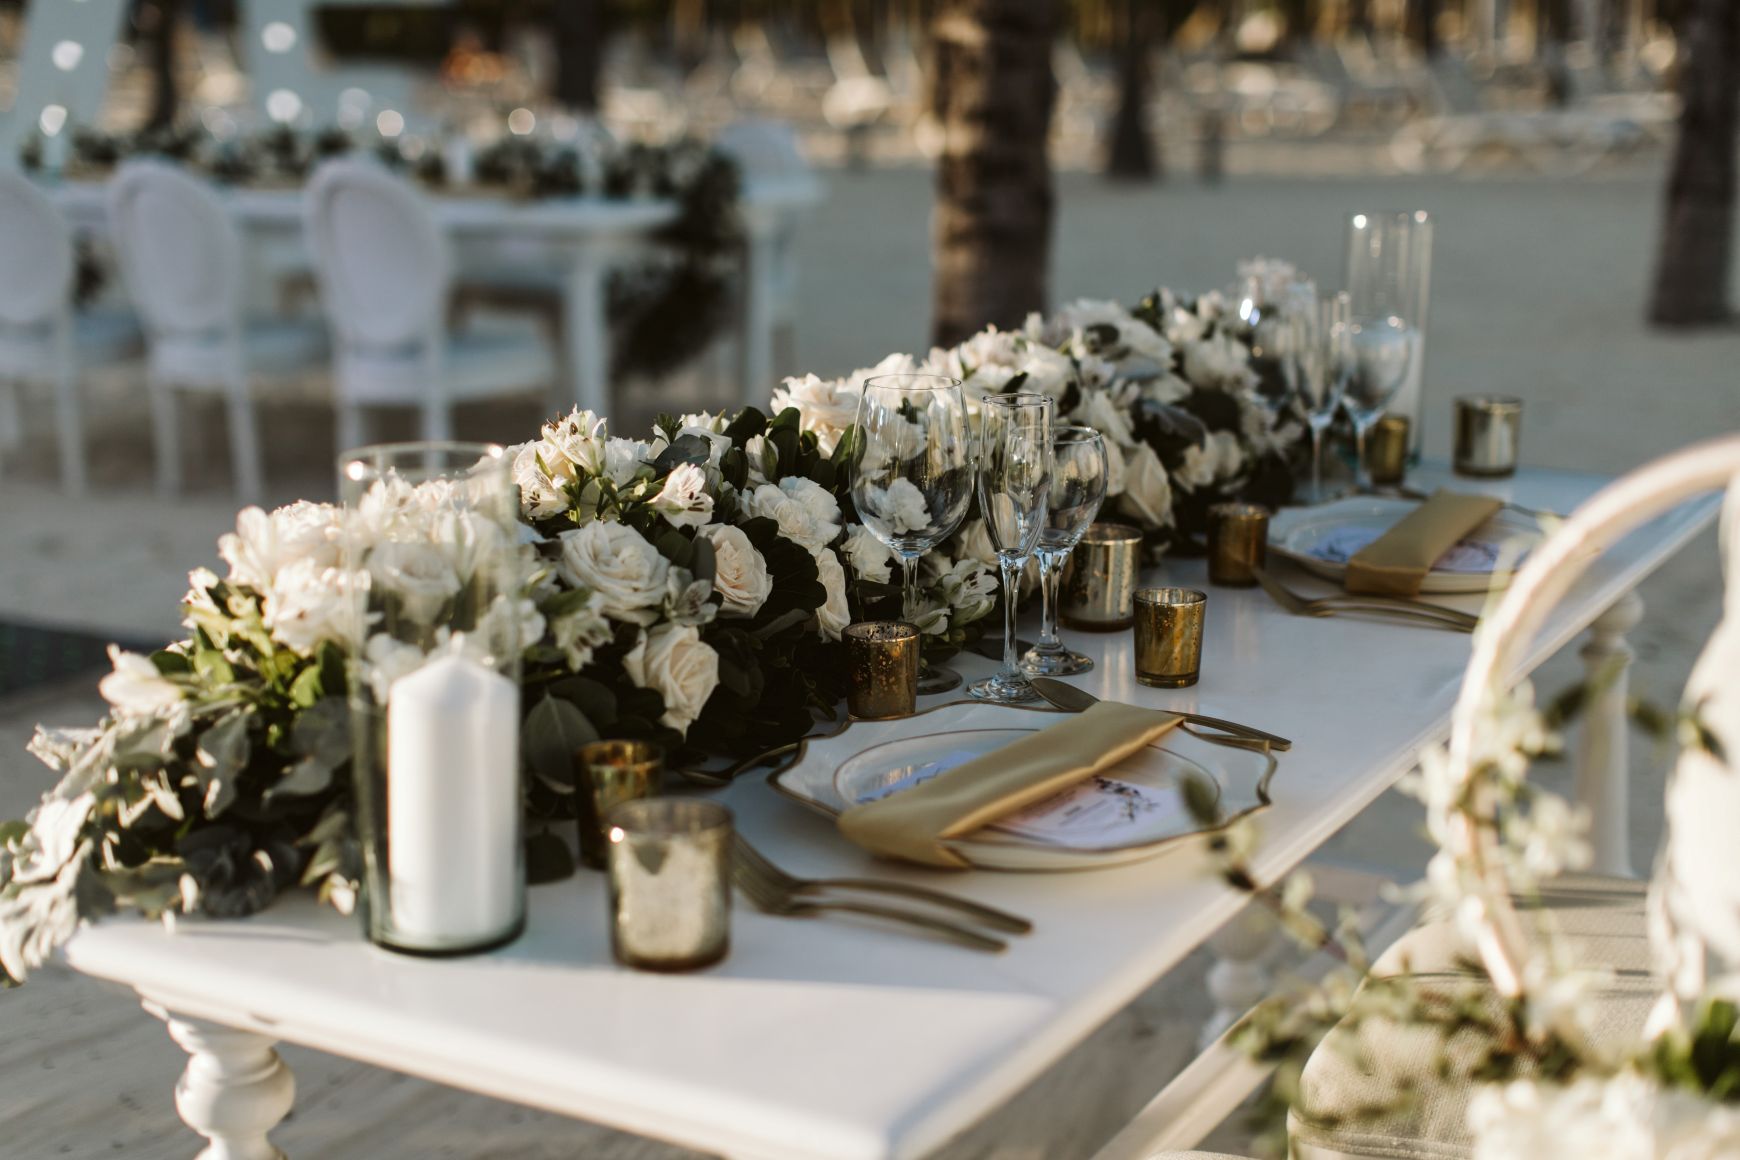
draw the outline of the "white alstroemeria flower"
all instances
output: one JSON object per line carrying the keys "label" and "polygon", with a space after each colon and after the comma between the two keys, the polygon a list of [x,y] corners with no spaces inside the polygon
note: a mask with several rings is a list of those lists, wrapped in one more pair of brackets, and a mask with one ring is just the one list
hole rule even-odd
{"label": "white alstroemeria flower", "polygon": [[831,542],[840,533],[840,510],[831,493],[813,481],[799,476],[788,476],[776,484],[764,484],[743,496],[743,508],[751,518],[771,518],[778,524],[780,533],[813,553]]}
{"label": "white alstroemeria flower", "polygon": [[396,596],[406,616],[418,623],[432,624],[443,606],[460,592],[463,582],[451,553],[431,542],[389,541],[378,545],[370,553],[367,564],[372,590]]}
{"label": "white alstroemeria flower", "polygon": [[718,616],[719,607],[711,602],[712,585],[709,581],[695,578],[689,569],[673,566],[668,570],[665,598],[661,608],[664,618],[679,624],[700,626],[710,623]]}
{"label": "white alstroemeria flower", "polygon": [[664,700],[665,709],[660,723],[684,734],[699,715],[718,684],[718,654],[700,638],[699,630],[691,625],[665,624],[644,633],[623,659],[624,672],[635,685],[657,691]]}
{"label": "white alstroemeria flower", "polygon": [[995,602],[999,582],[996,572],[978,560],[963,557],[936,576],[935,585],[947,607],[952,610],[953,621],[957,624],[971,623],[988,614]]}
{"label": "white alstroemeria flower", "polygon": [[99,681],[99,693],[120,715],[153,715],[174,706],[183,699],[183,688],[162,674],[148,657],[110,645],[107,651],[114,670]]}
{"label": "white alstroemeria flower", "polygon": [[1244,466],[1243,453],[1236,435],[1230,432],[1218,431],[1209,433],[1202,443],[1186,448],[1175,476],[1179,485],[1187,491],[1213,486],[1237,476]]}
{"label": "white alstroemeria flower", "polygon": [[889,583],[893,575],[894,553],[864,524],[853,524],[848,527],[846,541],[843,550],[854,574],[864,580],[876,583]]}
{"label": "white alstroemeria flower", "polygon": [[715,501],[708,490],[708,477],[705,469],[693,464],[677,465],[665,478],[660,491],[649,501],[648,506],[659,513],[672,525],[680,527],[701,527],[711,520]]}
{"label": "white alstroemeria flower", "polygon": [[1540,1160],[1544,1157],[1576,1157],[1580,1160],[1655,1160],[1662,1155],[1656,1149],[1652,1124],[1656,1089],[1647,1079],[1630,1072],[1608,1079],[1590,1076],[1562,1086],[1527,1079],[1480,1087],[1470,1102],[1467,1120],[1475,1138],[1473,1160]]}
{"label": "white alstroemeria flower", "polygon": [[28,816],[30,829],[13,858],[10,881],[23,885],[46,883],[56,878],[67,864],[75,859],[85,845],[83,830],[90,818],[95,804],[95,795],[88,791],[69,798],[45,797]]}
{"label": "white alstroemeria flower", "polygon": [[594,591],[585,605],[555,619],[549,626],[549,632],[556,647],[562,650],[571,671],[578,672],[590,663],[596,649],[610,641],[614,635],[614,629],[604,614],[602,598]]}
{"label": "white alstroemeria flower", "polygon": [[576,408],[569,415],[546,424],[541,431],[543,442],[557,453],[568,467],[551,461],[546,464],[550,471],[563,475],[578,473],[589,475],[600,474],[604,465],[604,448],[608,435],[607,421],[592,412]]}
{"label": "white alstroemeria flower", "polygon": [[720,615],[729,618],[750,618],[758,613],[772,592],[772,579],[764,559],[741,529],[734,526],[719,524],[701,528],[698,535],[708,540],[713,549],[714,561],[713,587],[723,598]]}
{"label": "white alstroemeria flower", "polygon": [[236,531],[219,537],[219,555],[229,566],[228,580],[264,592],[280,568],[296,560],[311,559],[321,566],[337,566],[339,559],[343,512],[335,506],[301,501],[268,513],[252,505],[238,513]]}
{"label": "white alstroemeria flower", "polygon": [[351,574],[341,569],[318,566],[314,561],[305,559],[280,569],[262,604],[263,620],[276,640],[302,656],[312,655],[324,641],[353,647],[360,626]]}
{"label": "white alstroemeria flower", "polygon": [[574,479],[573,475],[552,474],[554,462],[567,466],[566,459],[557,459],[555,448],[539,439],[510,449],[513,478],[520,491],[522,513],[528,518],[535,520],[550,518],[566,511],[570,500],[563,488]]}
{"label": "white alstroemeria flower", "polygon": [[[1120,303],[1104,300],[1079,299],[1062,307],[1052,319],[1055,328],[1071,337],[1073,345],[1079,355],[1098,355],[1107,359],[1121,360],[1134,356],[1147,360],[1161,367],[1169,365],[1172,353],[1171,345],[1164,336],[1128,312]],[[1109,328],[1114,336],[1108,340],[1101,338],[1105,328]]]}
{"label": "white alstroemeria flower", "polygon": [[83,922],[78,901],[78,881],[89,861],[92,844],[85,840],[51,879],[27,888],[9,890],[0,895],[0,966],[13,980],[23,982],[30,971],[46,962],[55,949],[68,941]]}
{"label": "white alstroemeria flower", "polygon": [[823,548],[814,552],[818,575],[825,591],[825,601],[817,611],[817,626],[820,636],[830,641],[839,640],[844,629],[851,621],[851,614],[847,597],[845,572],[836,553],[831,548]]}
{"label": "white alstroemeria flower", "polygon": [[789,408],[797,408],[801,429],[816,435],[820,451],[825,455],[831,455],[845,431],[854,424],[865,381],[873,376],[921,372],[927,368],[908,354],[891,354],[873,367],[856,370],[847,378],[824,380],[812,374],[799,378],[787,378],[772,396],[771,409],[774,416]]}
{"label": "white alstroemeria flower", "polygon": [[703,430],[709,433],[722,435],[730,424],[724,412],[711,413],[703,412],[679,415],[679,426],[684,429]]}
{"label": "white alstroemeria flower", "polygon": [[1020,372],[1028,376],[1021,389],[1041,393],[1055,399],[1061,397],[1078,378],[1077,365],[1065,353],[1040,343],[1028,342],[1024,344],[1018,368]]}
{"label": "white alstroemeria flower", "polygon": [[1171,482],[1166,469],[1153,449],[1145,444],[1137,444],[1126,453],[1125,485],[1120,502],[1121,509],[1143,527],[1151,529],[1170,525],[1173,519]]}
{"label": "white alstroemeria flower", "polygon": [[586,589],[600,595],[603,611],[616,619],[644,625],[653,623],[665,598],[670,563],[633,527],[618,523],[596,522],[560,534],[561,552],[557,565],[559,574],[570,587]]}
{"label": "white alstroemeria flower", "polygon": [[1249,351],[1243,344],[1224,332],[1218,332],[1210,337],[1183,346],[1183,376],[1192,384],[1199,387],[1217,387],[1224,390],[1248,390],[1254,381],[1254,374],[1249,367]]}
{"label": "white alstroemeria flower", "polygon": [[602,474],[618,487],[625,487],[639,477],[651,474],[650,462],[656,455],[650,443],[629,439],[612,437],[605,442]]}

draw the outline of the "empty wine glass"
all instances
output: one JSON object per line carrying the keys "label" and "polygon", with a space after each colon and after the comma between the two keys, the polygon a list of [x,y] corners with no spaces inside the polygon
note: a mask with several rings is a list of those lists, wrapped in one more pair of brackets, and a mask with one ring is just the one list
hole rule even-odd
{"label": "empty wine glass", "polygon": [[1058,676],[1084,673],[1095,667],[1092,658],[1063,646],[1058,633],[1058,586],[1065,563],[1082,534],[1094,521],[1106,492],[1108,467],[1103,436],[1089,427],[1067,426],[1057,429],[1053,441],[1053,464],[1046,519],[1037,544],[1042,594],[1042,622],[1039,642],[1021,658],[1021,668],[1030,675]]}
{"label": "empty wine glass", "polygon": [[[959,381],[942,375],[898,374],[867,378],[857,413],[851,494],[860,519],[869,530],[900,559],[903,577],[903,619],[916,624],[921,614],[917,577],[920,558],[956,531],[972,500],[973,470],[966,409]],[[963,678],[951,669],[921,666],[919,692],[934,693],[956,688]]]}
{"label": "empty wine glass", "polygon": [[1356,212],[1348,216],[1345,280],[1355,320],[1392,320],[1406,331],[1410,349],[1402,379],[1384,409],[1410,418],[1412,453],[1417,455],[1423,430],[1421,404],[1425,333],[1429,298],[1433,232],[1431,215],[1418,210]]}
{"label": "empty wine glass", "polygon": [[1367,458],[1367,437],[1407,378],[1417,347],[1414,330],[1397,314],[1365,316],[1355,314],[1349,328],[1352,358],[1351,371],[1345,383],[1343,403],[1354,426],[1357,447],[1359,484],[1363,490],[1371,487]]}
{"label": "empty wine glass", "polygon": [[1324,497],[1322,479],[1322,446],[1324,434],[1333,421],[1352,368],[1351,331],[1351,300],[1344,291],[1320,300],[1313,293],[1310,311],[1300,310],[1294,314],[1294,323],[1298,331],[1296,342],[1296,383],[1298,399],[1312,439],[1311,502],[1321,502]]}
{"label": "empty wine glass", "polygon": [[1054,402],[1047,396],[1028,392],[989,397],[982,406],[977,491],[981,511],[1000,566],[1005,628],[1004,661],[1000,673],[970,685],[967,691],[977,699],[1001,703],[1020,703],[1039,697],[1019,665],[1016,648],[1016,623],[1019,600],[1019,582],[1027,559],[1033,554],[1045,525],[1051,484]]}
{"label": "empty wine glass", "polygon": [[1248,344],[1250,352],[1249,365],[1258,378],[1254,398],[1274,418],[1278,418],[1290,401],[1294,388],[1289,370],[1292,330],[1286,297],[1273,298],[1260,277],[1248,274],[1237,291],[1236,320],[1231,326]]}

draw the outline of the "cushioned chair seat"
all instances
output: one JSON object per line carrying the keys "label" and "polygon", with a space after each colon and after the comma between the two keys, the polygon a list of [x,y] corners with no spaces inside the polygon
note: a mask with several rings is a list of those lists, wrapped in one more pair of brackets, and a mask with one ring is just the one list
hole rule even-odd
{"label": "cushioned chair seat", "polygon": [[[449,399],[460,400],[500,396],[508,386],[524,391],[545,386],[555,379],[556,365],[549,347],[533,326],[517,326],[504,320],[453,334],[447,340],[441,364],[443,391]],[[342,395],[353,404],[402,405],[421,401],[429,392],[423,365],[415,353],[354,351],[340,354],[339,373]]]}
{"label": "cushioned chair seat", "polygon": [[[1433,1071],[1436,1035],[1431,1031],[1369,1019],[1362,1028],[1333,1030],[1308,1060],[1290,1127],[1295,1160],[1466,1160],[1473,1151],[1466,1124],[1469,1084],[1438,1080]],[[1593,876],[1565,876],[1543,890],[1542,904],[1548,909],[1574,962],[1611,968],[1613,982],[1598,994],[1592,1022],[1596,1039],[1618,1041],[1637,1037],[1660,990],[1651,973],[1644,909],[1647,883]],[[1411,972],[1422,988],[1460,989],[1479,974],[1459,964],[1467,960],[1449,923],[1434,923],[1417,929],[1391,947],[1374,965],[1377,976]],[[1385,1104],[1412,1088],[1415,1094],[1400,1109],[1369,1116],[1361,1111]],[[1490,994],[1491,1008],[1498,1011],[1497,994]],[[1450,1056],[1458,1058],[1458,1044],[1451,1042]]]}
{"label": "cushioned chair seat", "polygon": [[[245,323],[242,334],[243,373],[276,377],[293,374],[318,362],[327,352],[327,336],[322,324],[294,319],[272,319]],[[164,380],[180,386],[216,389],[225,386],[231,373],[229,349],[213,335],[161,335],[150,352],[153,368]]]}
{"label": "cushioned chair seat", "polygon": [[[77,363],[86,366],[111,362],[136,352],[140,348],[141,337],[136,320],[129,314],[113,311],[89,311],[76,314],[73,321],[73,339]],[[0,327],[0,374],[10,377],[53,378],[56,366],[54,331],[49,325],[22,329]]]}

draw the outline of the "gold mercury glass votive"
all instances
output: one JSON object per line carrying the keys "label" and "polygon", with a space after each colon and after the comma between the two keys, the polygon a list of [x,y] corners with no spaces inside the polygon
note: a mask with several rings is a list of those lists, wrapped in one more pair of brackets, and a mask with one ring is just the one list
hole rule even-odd
{"label": "gold mercury glass votive", "polygon": [[1203,591],[1174,587],[1138,589],[1134,597],[1135,621],[1135,673],[1137,681],[1148,686],[1174,688],[1196,685],[1199,678],[1205,612],[1207,596]]}
{"label": "gold mercury glass votive", "polygon": [[848,682],[847,707],[852,717],[864,720],[890,719],[915,713],[921,654],[919,630],[910,623],[895,621],[869,621],[847,625],[842,634],[847,646]]}
{"label": "gold mercury glass votive", "polygon": [[1410,421],[1405,415],[1383,415],[1367,436],[1367,471],[1373,484],[1399,484],[1404,479],[1409,452],[1410,434]]}
{"label": "gold mercury glass votive", "polygon": [[1457,397],[1454,401],[1455,412],[1453,466],[1457,474],[1480,477],[1500,477],[1512,475],[1517,467],[1522,401],[1512,397],[1476,395]]}
{"label": "gold mercury glass votive", "polygon": [[1208,571],[1210,583],[1226,586],[1252,586],[1257,582],[1254,570],[1265,565],[1270,512],[1262,506],[1248,503],[1222,503],[1209,508]]}
{"label": "gold mercury glass votive", "polygon": [[1134,526],[1110,522],[1091,524],[1072,551],[1061,579],[1059,609],[1061,620],[1070,627],[1090,631],[1118,631],[1129,627],[1133,619],[1132,599],[1141,560],[1142,532]]}
{"label": "gold mercury glass votive", "polygon": [[635,740],[602,740],[582,746],[576,754],[578,790],[578,820],[580,857],[583,864],[595,869],[605,869],[607,849],[605,820],[616,806],[625,802],[656,797],[663,770],[663,749],[654,743]]}
{"label": "gold mercury glass votive", "polygon": [[619,804],[607,817],[608,862],[613,951],[619,962],[638,969],[671,972],[705,967],[724,959],[730,944],[732,812],[716,802],[677,798],[653,798]]}

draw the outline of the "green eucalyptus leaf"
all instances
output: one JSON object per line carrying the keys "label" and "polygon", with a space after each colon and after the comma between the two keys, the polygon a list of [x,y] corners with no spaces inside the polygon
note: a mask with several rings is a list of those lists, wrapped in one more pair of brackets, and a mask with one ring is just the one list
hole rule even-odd
{"label": "green eucalyptus leaf", "polygon": [[538,885],[562,880],[573,876],[576,871],[575,859],[568,843],[559,835],[547,830],[530,836],[525,843],[525,862],[528,885]]}
{"label": "green eucalyptus leaf", "polygon": [[342,697],[327,697],[316,702],[298,716],[291,731],[291,747],[301,758],[278,783],[267,790],[263,796],[268,806],[281,797],[304,797],[324,792],[331,784],[334,773],[349,759],[351,747],[348,706]]}
{"label": "green eucalyptus leaf", "polygon": [[740,410],[735,418],[727,427],[724,433],[739,448],[750,439],[765,433],[768,427],[768,417],[753,405]]}
{"label": "green eucalyptus leaf", "polygon": [[188,658],[180,653],[163,649],[150,653],[150,659],[160,674],[167,676],[188,675],[192,673],[192,666]]}
{"label": "green eucalyptus leaf", "polygon": [[543,778],[557,785],[573,785],[575,755],[580,747],[598,739],[599,734],[579,708],[569,701],[546,694],[527,715],[523,726],[522,741],[526,762]]}
{"label": "green eucalyptus leaf", "polygon": [[236,797],[235,779],[246,765],[251,754],[249,728],[253,715],[252,708],[241,708],[225,714],[200,737],[193,770],[200,784],[203,807],[208,818],[217,818],[232,804]]}

